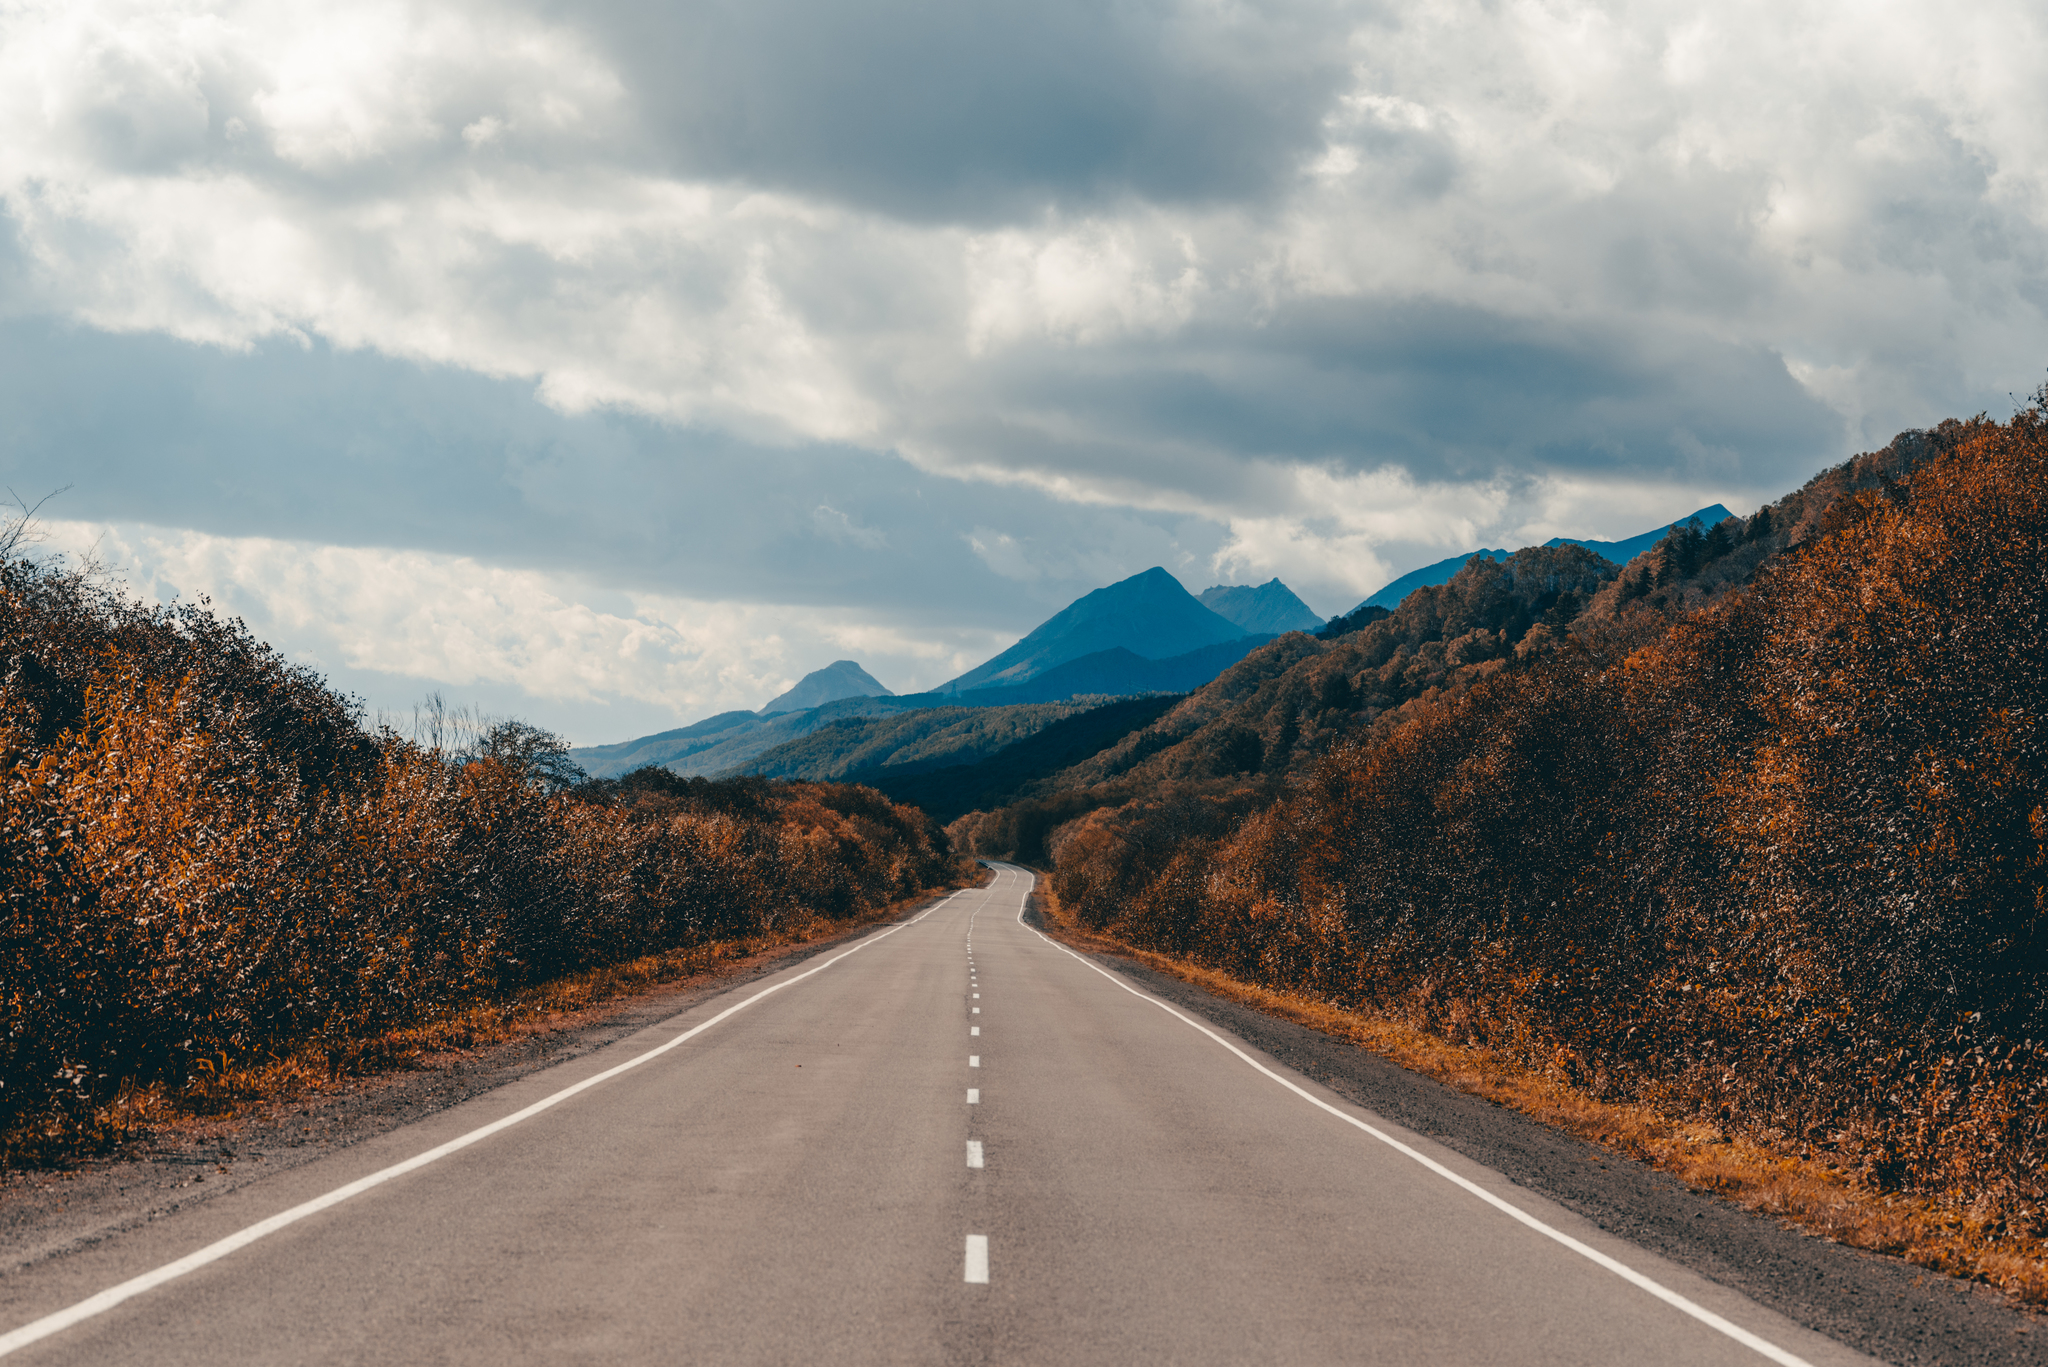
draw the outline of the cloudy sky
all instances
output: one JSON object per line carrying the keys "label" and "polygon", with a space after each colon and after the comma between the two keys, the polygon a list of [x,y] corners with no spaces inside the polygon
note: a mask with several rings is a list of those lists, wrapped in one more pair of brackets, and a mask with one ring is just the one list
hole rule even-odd
{"label": "cloudy sky", "polygon": [[2038,3],[1344,3],[1340,0],[595,0],[589,4],[10,0],[0,5],[0,475],[45,514],[50,550],[91,551],[145,595],[209,596],[376,708],[403,709],[429,689],[604,742],[763,702],[810,668],[851,655],[899,691],[933,684],[988,655],[1081,592],[1160,563],[1193,588],[1281,576],[1320,613],[1343,611],[1397,573],[1472,546],[1629,534],[1717,499],[1742,511],[1904,428],[2013,406],[2048,366],[2048,53]]}

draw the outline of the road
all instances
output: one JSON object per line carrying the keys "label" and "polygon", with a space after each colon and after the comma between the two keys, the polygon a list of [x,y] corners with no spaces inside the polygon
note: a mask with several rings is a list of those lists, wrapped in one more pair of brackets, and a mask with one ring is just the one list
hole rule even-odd
{"label": "road", "polygon": [[957,893],[921,916],[713,999],[592,1055],[535,1074],[411,1125],[13,1274],[0,1283],[0,1350],[9,1364],[438,1363],[945,1363],[1828,1364],[1871,1361],[1602,1230],[1481,1166],[1379,1118],[1050,941],[1020,918],[1031,874],[1001,865],[991,886]]}

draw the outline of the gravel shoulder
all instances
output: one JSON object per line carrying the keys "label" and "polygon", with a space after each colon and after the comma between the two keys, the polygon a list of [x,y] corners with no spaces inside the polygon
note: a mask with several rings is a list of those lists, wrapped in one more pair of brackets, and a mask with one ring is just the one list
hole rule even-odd
{"label": "gravel shoulder", "polygon": [[498,1045],[426,1056],[414,1069],[352,1078],[319,1092],[283,1099],[221,1123],[180,1124],[121,1154],[81,1162],[72,1168],[0,1174],[0,1276],[118,1235],[147,1222],[399,1128],[536,1072],[593,1052],[707,1000],[917,915],[948,894],[922,898],[893,917],[804,944],[758,954],[722,970],[607,1002]]}

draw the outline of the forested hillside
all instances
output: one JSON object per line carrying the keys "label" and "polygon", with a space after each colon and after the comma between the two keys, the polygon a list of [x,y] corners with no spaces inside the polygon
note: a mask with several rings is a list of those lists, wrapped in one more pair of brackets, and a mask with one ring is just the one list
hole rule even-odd
{"label": "forested hillside", "polygon": [[1003,707],[941,706],[883,715],[839,717],[747,761],[746,771],[767,777],[841,781],[860,771],[888,768],[901,772],[974,763],[1055,723],[1088,710],[1095,701],[1064,701]]}
{"label": "forested hillside", "polygon": [[1571,547],[1476,563],[1386,615],[1272,643],[1111,752],[1045,783],[1031,799],[954,825],[977,850],[1047,862],[1060,902],[1087,923],[1263,984],[1300,989],[1495,1049],[1606,1098],[1639,1100],[1824,1157],[1884,1187],[1942,1194],[2016,1234],[2048,1231],[2048,669],[2048,421],[2038,405],[2008,423],[1949,423],[1838,467],[1746,521],[1677,532],[1620,570]]}
{"label": "forested hillside", "polygon": [[1819,534],[1841,500],[1882,489],[1960,440],[1964,425],[1950,421],[1934,431],[1903,434],[1887,447],[1832,468],[1744,522],[1732,519],[1712,528],[1678,527],[1649,553],[1620,568],[1575,545],[1525,549],[1499,562],[1475,559],[1445,584],[1416,589],[1393,611],[1370,605],[1332,622],[1313,638],[1292,633],[1257,651],[1120,744],[1034,786],[1024,802],[974,819],[962,830],[986,853],[1040,862],[1047,852],[1029,836],[1096,807],[1164,803],[1178,813],[1172,824],[1217,828],[1276,798],[1289,777],[1304,777],[1333,746],[1365,735],[1385,736],[1412,719],[1418,709],[1449,702],[1494,674],[1527,668],[1561,650],[1609,657],[1650,639],[1751,581],[1763,563]]}
{"label": "forested hillside", "polygon": [[897,801],[916,805],[941,822],[1008,801],[1048,775],[1065,770],[1116,743],[1123,736],[1146,725],[1180,701],[1177,695],[1110,700],[1061,720],[973,762],[937,764],[927,760],[855,770],[846,779],[873,787]]}
{"label": "forested hillside", "polygon": [[205,607],[146,608],[89,579],[14,559],[0,565],[0,1163],[93,1144],[122,1098],[300,1051],[342,1050],[354,1040],[580,969],[712,941],[860,918],[958,875],[944,836],[925,815],[860,787],[684,779],[662,770],[581,785],[559,742],[515,721],[489,728],[461,747],[438,747],[365,726],[351,703]]}

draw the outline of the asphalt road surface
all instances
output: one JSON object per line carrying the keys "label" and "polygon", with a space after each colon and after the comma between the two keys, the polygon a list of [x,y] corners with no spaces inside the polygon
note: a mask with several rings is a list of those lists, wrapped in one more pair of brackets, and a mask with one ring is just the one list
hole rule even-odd
{"label": "asphalt road surface", "polygon": [[1830,1364],[1871,1360],[1597,1227],[1480,1165],[1384,1120],[1044,938],[1020,918],[1031,875],[1003,866],[991,886],[957,893],[921,916],[712,999],[618,1043],[354,1146],[9,1275],[0,1285],[0,1353],[15,1363],[947,1363]]}

